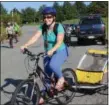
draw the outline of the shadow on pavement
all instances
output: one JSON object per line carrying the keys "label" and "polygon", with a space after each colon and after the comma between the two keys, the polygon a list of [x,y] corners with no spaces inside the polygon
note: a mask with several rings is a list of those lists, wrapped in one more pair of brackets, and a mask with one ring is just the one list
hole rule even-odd
{"label": "shadow on pavement", "polygon": [[[88,46],[98,45],[102,46],[101,42],[99,45],[98,42],[99,41],[93,40],[83,40],[85,41],[81,42],[81,45],[80,43],[79,45],[77,41],[71,41],[70,45],[68,46],[73,47],[86,46]],[[105,44],[106,48],[108,47],[107,43],[108,45],[108,40],[106,40],[106,46]]]}
{"label": "shadow on pavement", "polygon": [[76,97],[79,97],[87,95],[92,95],[96,93],[96,91],[88,89],[78,89],[77,92],[78,93],[81,95],[76,95]]}
{"label": "shadow on pavement", "polygon": [[0,91],[7,94],[12,94],[14,92],[10,92],[4,89],[6,87],[10,85],[12,85],[16,88],[18,84],[22,81],[21,79],[17,80],[15,80],[11,78],[7,78],[6,80],[5,78],[5,82],[7,82],[0,87]]}
{"label": "shadow on pavement", "polygon": [[1,105],[11,105],[10,101],[8,102],[7,102],[4,104]]}
{"label": "shadow on pavement", "polygon": [[[14,92],[10,92],[6,90],[4,90],[4,88],[10,85],[12,85],[16,88],[21,81],[24,81],[21,79],[15,79],[11,78],[7,78],[3,81],[5,81],[5,85],[4,83],[0,88],[0,91],[6,94],[12,94]],[[2,105],[10,105],[10,101],[9,101],[4,104]]]}
{"label": "shadow on pavement", "polygon": [[[42,105],[61,105],[59,104],[49,102],[45,104]],[[9,101],[4,104],[1,105],[11,105],[11,101]],[[16,103],[16,105],[17,105],[17,104]],[[19,105],[19,104],[18,103],[18,105]]]}
{"label": "shadow on pavement", "polygon": [[1,86],[1,90],[2,89],[6,87],[11,84],[12,85],[16,87],[17,87],[17,85],[23,80],[21,79],[16,79],[16,80],[11,78],[7,78],[3,81],[7,82]]}
{"label": "shadow on pavement", "polygon": [[98,45],[100,44],[98,44],[94,41],[90,41],[86,40],[88,41],[83,42],[80,44],[77,43],[77,41],[71,41],[70,46],[73,47],[85,46],[89,46]]}
{"label": "shadow on pavement", "polygon": [[0,46],[2,48],[11,48],[9,46],[1,45]]}

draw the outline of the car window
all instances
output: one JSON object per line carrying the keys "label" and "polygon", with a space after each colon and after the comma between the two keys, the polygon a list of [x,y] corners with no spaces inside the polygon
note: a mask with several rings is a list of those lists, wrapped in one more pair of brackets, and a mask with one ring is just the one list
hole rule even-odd
{"label": "car window", "polygon": [[87,25],[94,24],[101,24],[101,20],[99,18],[95,18],[91,19],[85,18],[87,19],[82,19],[80,22],[80,24],[85,25],[89,24]]}

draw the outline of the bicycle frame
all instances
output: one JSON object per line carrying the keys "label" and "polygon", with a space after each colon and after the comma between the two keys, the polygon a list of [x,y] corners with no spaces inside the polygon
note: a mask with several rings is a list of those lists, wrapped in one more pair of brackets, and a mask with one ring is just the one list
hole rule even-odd
{"label": "bicycle frame", "polygon": [[[35,84],[35,81],[37,77],[38,74],[38,76],[42,82],[44,87],[48,90],[48,88],[46,84],[47,84],[46,81],[47,80],[51,81],[51,83],[54,83],[54,77],[52,76],[53,77],[48,76],[46,72],[44,72],[44,70],[40,67],[38,63],[39,63],[40,58],[35,58],[35,66],[34,64],[35,68],[35,72],[34,70],[33,73],[29,74],[29,77],[27,78],[32,78],[30,77],[35,76],[33,79]],[[43,75],[44,76],[41,75],[42,73]],[[46,80],[45,81],[45,79],[46,79]]]}
{"label": "bicycle frame", "polygon": [[[33,60],[35,61],[34,68],[33,68],[33,72],[29,74],[29,77],[27,79],[23,81],[19,85],[16,89],[12,97],[11,105],[15,105],[16,102],[19,101],[20,103],[25,103],[29,105],[28,102],[31,103],[31,102],[34,103],[34,98],[35,98],[35,100],[36,100],[35,103],[36,105],[38,105],[40,97],[43,97],[44,98],[45,102],[48,102],[49,101],[49,99],[55,98],[58,101],[58,103],[60,103],[60,104],[66,104],[71,101],[71,100],[75,96],[75,92],[74,91],[72,91],[72,87],[70,86],[70,82],[69,81],[66,81],[66,83],[65,83],[65,88],[64,89],[62,89],[62,91],[59,91],[57,89],[55,89],[55,86],[57,81],[57,78],[55,77],[55,75],[51,75],[50,77],[46,72],[44,72],[44,70],[40,66],[39,64],[40,57],[44,57],[44,55],[45,53],[39,53],[38,55],[32,54],[32,52],[28,51],[28,49],[24,49],[24,52],[23,53],[27,54],[30,60],[32,61]],[[63,74],[66,74],[68,72],[68,74],[70,73],[71,74],[71,78],[75,81],[75,79],[73,78],[73,72],[72,72],[72,69],[70,69],[68,68],[63,71]],[[42,83],[44,88],[45,87],[45,89],[40,91],[40,88],[37,82],[37,77],[39,77]],[[69,91],[68,93],[71,92],[70,97],[69,94],[67,96],[66,89]],[[22,89],[25,88],[25,90],[24,91],[25,93],[22,94]],[[64,103],[63,100],[61,100],[62,97],[65,98]],[[49,86],[49,83],[47,82],[49,80],[51,82]],[[46,79],[49,79],[46,82]],[[30,85],[30,89],[28,89]],[[28,96],[28,93],[29,93],[29,96]],[[64,75],[65,77],[67,77]],[[67,82],[69,83],[67,84]],[[17,98],[18,98],[18,101]],[[38,97],[36,98],[36,97]],[[53,74],[54,74],[54,73]],[[21,93],[21,94],[20,94]],[[21,97],[20,97],[21,96]],[[20,99],[19,99],[20,98]],[[36,100],[37,99],[37,100]]]}

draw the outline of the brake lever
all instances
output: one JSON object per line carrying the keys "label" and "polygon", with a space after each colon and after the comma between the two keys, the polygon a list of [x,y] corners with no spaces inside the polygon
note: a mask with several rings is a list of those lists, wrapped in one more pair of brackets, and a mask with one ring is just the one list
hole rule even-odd
{"label": "brake lever", "polygon": [[40,57],[46,57],[48,55],[45,53]]}

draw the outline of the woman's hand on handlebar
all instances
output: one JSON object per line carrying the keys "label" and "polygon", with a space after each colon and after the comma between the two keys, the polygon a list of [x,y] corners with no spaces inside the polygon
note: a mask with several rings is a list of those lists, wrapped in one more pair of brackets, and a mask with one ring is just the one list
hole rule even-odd
{"label": "woman's hand on handlebar", "polygon": [[23,52],[24,52],[25,47],[27,50],[27,46],[21,46],[20,48],[22,53]]}
{"label": "woman's hand on handlebar", "polygon": [[47,52],[47,54],[48,56],[52,56],[54,52],[55,51],[51,50]]}

